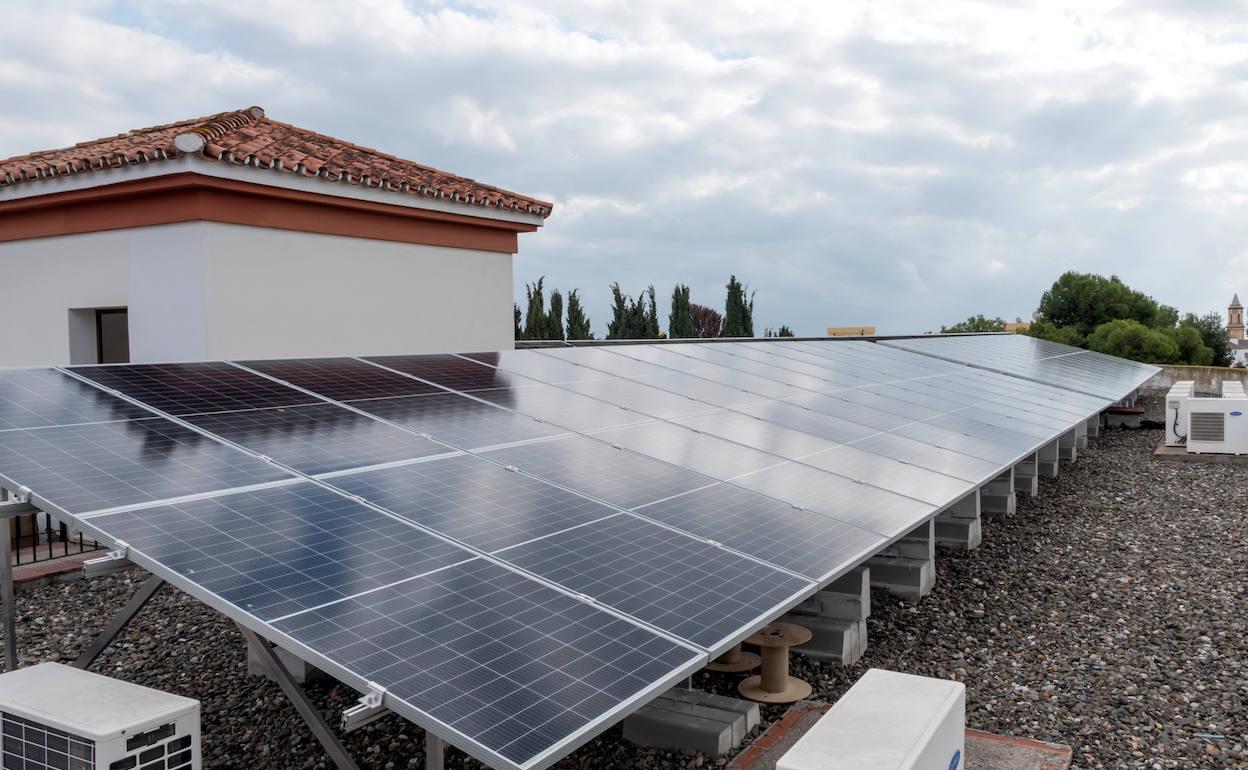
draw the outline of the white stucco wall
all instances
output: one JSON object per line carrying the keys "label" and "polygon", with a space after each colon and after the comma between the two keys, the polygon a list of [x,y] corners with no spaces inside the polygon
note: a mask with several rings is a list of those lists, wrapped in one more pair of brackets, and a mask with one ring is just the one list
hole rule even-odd
{"label": "white stucco wall", "polygon": [[131,358],[135,362],[495,350],[512,348],[512,255],[203,222],[195,222],[98,233],[0,243],[0,285],[5,293],[3,323],[0,327],[0,366],[70,364],[70,309],[129,306]]}

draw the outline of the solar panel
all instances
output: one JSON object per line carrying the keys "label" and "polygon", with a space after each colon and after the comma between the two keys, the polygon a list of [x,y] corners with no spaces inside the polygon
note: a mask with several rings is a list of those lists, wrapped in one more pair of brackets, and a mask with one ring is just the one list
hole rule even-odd
{"label": "solar panel", "polygon": [[277,628],[362,681],[384,682],[391,708],[426,726],[443,725],[439,732],[487,764],[516,770],[544,764],[576,747],[612,721],[703,665],[704,656],[575,598],[485,561],[474,561],[278,621]]}
{"label": "solar panel", "polygon": [[350,406],[415,431],[428,434],[439,440],[467,449],[475,449],[543,438],[559,434],[565,431],[536,419],[457,394],[440,393],[428,395],[347,402]]}
{"label": "solar panel", "polygon": [[724,483],[716,483],[678,496],[665,498],[637,509],[637,514],[708,539],[716,540],[738,551],[821,582],[827,582],[864,558],[881,550],[887,542],[881,535]]}
{"label": "solar panel", "polygon": [[364,361],[352,358],[335,358],[245,361],[242,365],[337,401],[390,397],[443,392],[441,389],[400,374],[386,371]]}
{"label": "solar panel", "polygon": [[714,478],[726,480],[784,462],[783,458],[673,424],[659,422],[595,431],[594,436],[602,440],[681,467],[690,469]]}
{"label": "solar panel", "polygon": [[536,383],[517,388],[474,391],[471,395],[497,405],[515,410],[521,413],[574,431],[590,431],[604,428],[650,421],[651,417],[626,408],[565,390],[558,386]]}
{"label": "solar panel", "polygon": [[590,367],[601,372],[618,376],[717,406],[728,406],[756,401],[764,397],[759,393],[750,391],[741,386],[709,381],[691,374],[684,374],[617,354],[605,349],[588,347],[581,348],[526,351]]}
{"label": "solar panel", "polygon": [[473,554],[316,484],[303,482],[293,485],[249,491],[193,501],[90,517],[91,525],[253,615],[267,621],[361,593],[475,558]]}
{"label": "solar panel", "polygon": [[713,656],[736,643],[749,630],[772,619],[813,592],[816,584],[628,514],[622,514],[510,548],[497,555],[521,568],[708,649]]}
{"label": "solar panel", "polygon": [[8,487],[26,486],[41,498],[71,513],[81,513],[294,478],[290,474],[249,454],[224,445],[161,417],[139,420],[8,431],[0,442],[0,472],[9,480]]}
{"label": "solar panel", "polygon": [[335,404],[320,404],[185,416],[184,420],[200,428],[309,475],[444,454],[454,450],[404,430],[356,413]]}
{"label": "solar panel", "polygon": [[146,411],[123,400],[107,394],[62,373],[51,369],[0,369],[0,431],[7,430],[133,419],[150,416]]}
{"label": "solar panel", "polygon": [[320,403],[319,399],[223,362],[177,364],[138,364],[72,367],[74,373],[166,413],[177,416],[201,413]]}
{"label": "solar panel", "polygon": [[475,354],[480,360],[450,354],[390,356],[369,357],[365,359],[389,368],[430,381],[447,388],[458,391],[470,391],[511,387],[524,384],[523,380],[509,375],[487,364],[497,360],[501,354],[495,353]]}
{"label": "solar panel", "polygon": [[615,509],[476,457],[461,455],[433,461],[329,478],[326,482],[350,494],[358,496],[401,516],[487,553],[616,514]]}

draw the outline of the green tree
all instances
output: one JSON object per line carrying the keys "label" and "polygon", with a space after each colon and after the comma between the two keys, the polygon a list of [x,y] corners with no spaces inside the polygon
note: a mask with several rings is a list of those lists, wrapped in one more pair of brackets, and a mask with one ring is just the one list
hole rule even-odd
{"label": "green tree", "polygon": [[690,289],[687,285],[677,284],[673,291],[669,316],[668,333],[668,338],[689,338],[694,336],[694,329],[690,298]]}
{"label": "green tree", "polygon": [[514,339],[519,340],[523,339],[523,334],[521,326],[521,319],[522,315],[518,304],[513,302],[514,320]]}
{"label": "green tree", "polygon": [[546,339],[557,340],[564,340],[563,313],[563,298],[561,292],[557,289],[552,291],[550,299],[550,307],[547,317],[547,334]]}
{"label": "green tree", "polygon": [[1104,323],[1115,320],[1133,320],[1146,327],[1156,327],[1169,319],[1169,308],[1165,313],[1154,299],[1140,292],[1131,289],[1115,276],[1107,278],[1093,274],[1084,274],[1071,271],[1062,275],[1041,297],[1036,320],[1047,321],[1058,327],[1073,327],[1085,338]]}
{"label": "green tree", "polygon": [[1180,349],[1170,334],[1162,330],[1151,328],[1134,319],[1116,319],[1099,325],[1087,339],[1087,347],[1098,352],[1148,363],[1172,363],[1180,359]]}
{"label": "green tree", "polygon": [[693,330],[692,338],[713,338],[722,336],[723,318],[721,314],[713,308],[691,302],[690,307]]}
{"label": "green tree", "polygon": [[1074,326],[1058,327],[1049,321],[1038,320],[1032,322],[1029,329],[1025,332],[1027,335],[1075,347],[1084,347],[1086,340]]}
{"label": "green tree", "polygon": [[1233,355],[1230,348],[1226,328],[1221,314],[1215,311],[1202,316],[1198,316],[1192,313],[1187,313],[1179,324],[1193,328],[1200,334],[1203,344],[1214,353],[1210,365],[1222,367],[1230,366],[1233,362]]}
{"label": "green tree", "polygon": [[655,291],[652,285],[635,299],[625,296],[616,282],[611,287],[613,297],[612,320],[609,324],[607,339],[652,339],[659,337]]}
{"label": "green tree", "polygon": [[1201,366],[1210,366],[1214,358],[1215,354],[1213,350],[1204,344],[1200,333],[1195,327],[1185,325],[1165,329],[1177,346],[1179,353],[1175,363],[1180,363]]}
{"label": "green tree", "polygon": [[523,339],[532,340],[548,339],[549,325],[545,308],[544,289],[544,276],[539,278],[535,284],[526,284],[527,306],[523,331]]}
{"label": "green tree", "polygon": [[1006,323],[1003,318],[987,318],[982,314],[970,317],[963,321],[947,327],[941,326],[941,334],[960,333],[989,332],[997,332],[1004,331]]}
{"label": "green tree", "polygon": [[722,336],[727,337],[754,337],[753,321],[754,294],[750,293],[747,300],[748,287],[741,283],[732,275],[727,286],[727,293],[723,323]]}
{"label": "green tree", "polygon": [[568,295],[566,336],[568,340],[593,340],[594,336],[591,331],[590,319],[585,316],[581,303],[578,290],[571,290]]}
{"label": "green tree", "polygon": [[778,330],[774,330],[770,327],[765,328],[764,338],[794,337],[795,336],[792,330],[786,325],[781,325]]}
{"label": "green tree", "polygon": [[656,291],[653,285],[650,285],[645,293],[648,301],[643,320],[644,322],[642,339],[657,339],[662,336],[657,315]]}

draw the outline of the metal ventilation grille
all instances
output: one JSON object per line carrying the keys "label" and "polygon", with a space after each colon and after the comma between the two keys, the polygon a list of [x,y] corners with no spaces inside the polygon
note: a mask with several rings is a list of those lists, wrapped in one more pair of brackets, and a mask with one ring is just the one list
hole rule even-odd
{"label": "metal ventilation grille", "polygon": [[1189,440],[1200,442],[1223,442],[1225,438],[1225,414],[1221,412],[1191,412],[1190,417],[1190,431]]}
{"label": "metal ventilation grille", "polygon": [[48,726],[5,713],[0,715],[3,750],[0,766],[8,770],[90,770],[94,767],[95,745],[88,739],[55,729]]}

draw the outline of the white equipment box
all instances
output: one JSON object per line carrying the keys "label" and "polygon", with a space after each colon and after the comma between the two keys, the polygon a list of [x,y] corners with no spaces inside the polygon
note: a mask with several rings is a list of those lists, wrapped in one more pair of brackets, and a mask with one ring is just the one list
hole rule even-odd
{"label": "white equipment box", "polygon": [[1188,414],[1187,449],[1188,453],[1248,454],[1248,399],[1238,398],[1187,398],[1186,402]]}
{"label": "white equipment box", "polygon": [[1187,401],[1194,393],[1194,381],[1178,381],[1170,389],[1166,398],[1166,411],[1165,420],[1166,428],[1165,445],[1169,447],[1177,447],[1182,446],[1186,443],[1187,417]]}
{"label": "white equipment box", "polygon": [[56,663],[45,663],[0,675],[0,726],[3,768],[63,768],[67,770],[195,770],[201,769],[199,701],[136,685]]}
{"label": "white equipment box", "polygon": [[1225,398],[1243,398],[1248,397],[1248,393],[1246,393],[1243,382],[1236,380],[1223,380],[1221,383],[1221,395]]}
{"label": "white equipment box", "polygon": [[775,770],[963,770],[965,749],[965,687],[961,683],[871,668],[779,761]]}

